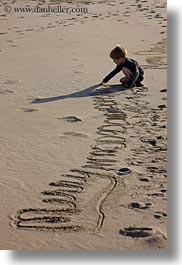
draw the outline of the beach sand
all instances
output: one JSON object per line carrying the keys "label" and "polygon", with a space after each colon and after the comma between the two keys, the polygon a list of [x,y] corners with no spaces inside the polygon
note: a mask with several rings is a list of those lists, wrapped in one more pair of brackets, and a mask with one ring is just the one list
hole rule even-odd
{"label": "beach sand", "polygon": [[[167,141],[166,137],[167,107],[167,73],[166,40],[167,36],[166,1],[145,0],[83,1],[24,1],[7,1],[10,8],[18,7],[57,6],[77,8],[84,7],[88,9],[88,13],[40,13],[5,11],[6,1],[0,2],[0,99],[0,188],[1,192],[0,239],[0,249],[37,250],[46,249],[134,250],[167,249]],[[128,56],[139,61],[145,72],[144,87],[125,90],[119,85],[120,73],[105,86],[98,85],[102,80],[115,66],[109,57],[109,52],[118,43],[127,48]]]}

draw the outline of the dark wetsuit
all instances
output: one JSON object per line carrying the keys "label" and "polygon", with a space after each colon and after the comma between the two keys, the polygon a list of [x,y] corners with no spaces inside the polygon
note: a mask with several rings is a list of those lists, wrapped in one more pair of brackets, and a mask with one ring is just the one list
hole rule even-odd
{"label": "dark wetsuit", "polygon": [[125,67],[129,69],[131,71],[132,75],[128,82],[127,81],[127,86],[130,87],[135,83],[136,85],[138,84],[139,86],[140,82],[144,79],[144,72],[140,65],[139,66],[138,62],[132,59],[126,58],[124,63],[121,64],[116,66],[116,68],[106,76],[103,80],[104,83],[106,83],[118,73],[121,71],[122,71],[123,67]]}

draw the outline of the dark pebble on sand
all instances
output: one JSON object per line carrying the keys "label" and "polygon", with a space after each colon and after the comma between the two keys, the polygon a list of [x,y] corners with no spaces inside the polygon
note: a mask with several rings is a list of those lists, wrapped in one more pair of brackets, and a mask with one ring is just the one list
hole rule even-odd
{"label": "dark pebble on sand", "polygon": [[153,140],[148,140],[148,143],[153,146],[156,146],[157,143],[155,139],[151,139]]}
{"label": "dark pebble on sand", "polygon": [[118,175],[125,175],[131,173],[131,170],[128,168],[122,168],[117,171]]}
{"label": "dark pebble on sand", "polygon": [[139,178],[139,180],[145,182],[149,182],[149,179],[144,177],[143,178]]}
{"label": "dark pebble on sand", "polygon": [[131,207],[134,208],[140,208],[140,204],[138,203],[131,203]]}
{"label": "dark pebble on sand", "polygon": [[162,109],[167,108],[165,104],[161,104],[163,105],[159,105],[158,108],[162,110]]}
{"label": "dark pebble on sand", "polygon": [[167,92],[167,89],[163,89],[161,90],[159,91],[161,92]]}
{"label": "dark pebble on sand", "polygon": [[69,122],[76,122],[81,121],[83,120],[79,117],[75,116],[67,116],[69,117],[65,117],[64,119]]}

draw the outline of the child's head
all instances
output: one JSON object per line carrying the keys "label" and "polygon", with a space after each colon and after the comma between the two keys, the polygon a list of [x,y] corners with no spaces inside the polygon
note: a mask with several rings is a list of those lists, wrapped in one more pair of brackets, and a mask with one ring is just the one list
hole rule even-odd
{"label": "child's head", "polygon": [[123,63],[125,60],[127,56],[127,50],[123,47],[122,47],[119,45],[117,45],[110,53],[110,58],[114,59],[113,60],[117,65]]}

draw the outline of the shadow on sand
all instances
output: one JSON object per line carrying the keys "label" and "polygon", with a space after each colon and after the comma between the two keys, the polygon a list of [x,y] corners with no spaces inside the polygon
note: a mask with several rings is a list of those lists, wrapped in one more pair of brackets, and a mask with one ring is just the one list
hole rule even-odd
{"label": "shadow on sand", "polygon": [[[67,99],[68,98],[76,98],[93,96],[105,94],[110,93],[115,93],[117,92],[126,90],[128,88],[126,88],[120,84],[114,85],[101,86],[101,84],[98,84],[91,86],[80,91],[65,95],[55,96],[57,97],[42,98],[38,98],[32,101],[31,103],[34,104],[45,103],[50,102]],[[100,88],[100,89],[97,88],[101,87]]]}

